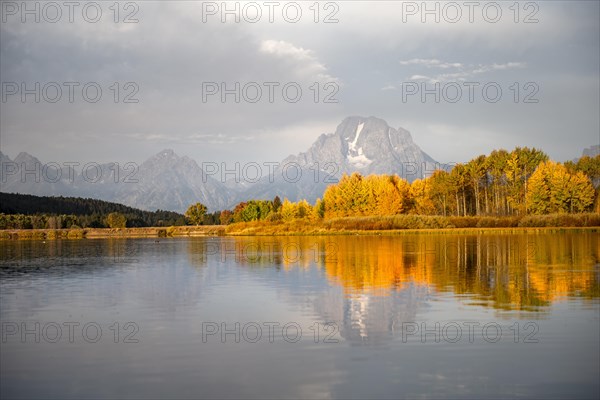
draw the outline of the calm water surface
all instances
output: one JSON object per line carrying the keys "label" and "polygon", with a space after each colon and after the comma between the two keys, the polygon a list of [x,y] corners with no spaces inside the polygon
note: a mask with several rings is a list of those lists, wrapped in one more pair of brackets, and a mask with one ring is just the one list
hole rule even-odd
{"label": "calm water surface", "polygon": [[0,319],[2,324],[0,397],[4,398],[496,398],[600,398],[600,236],[597,232],[523,235],[444,235],[229,238],[152,239],[0,242]]}

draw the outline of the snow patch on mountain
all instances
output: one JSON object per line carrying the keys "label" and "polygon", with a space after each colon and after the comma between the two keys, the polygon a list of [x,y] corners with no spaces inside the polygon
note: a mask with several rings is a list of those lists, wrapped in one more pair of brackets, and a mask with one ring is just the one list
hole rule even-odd
{"label": "snow patch on mountain", "polygon": [[356,145],[357,143],[363,128],[364,128],[364,123],[359,123],[356,129],[355,136],[353,141],[349,143],[349,149],[355,151],[356,151]]}
{"label": "snow patch on mountain", "polygon": [[369,165],[373,161],[364,155],[364,151],[362,147],[356,148],[361,133],[364,127],[364,122],[360,122],[357,126],[355,133],[355,136],[352,142],[348,142],[348,151],[347,156],[348,162],[357,167],[358,168],[362,168]]}
{"label": "snow patch on mountain", "polygon": [[371,160],[364,155],[364,152],[362,147],[357,150],[357,154],[355,155],[348,154],[347,158],[349,163],[350,163],[358,168],[362,168],[367,166],[372,163],[372,160]]}

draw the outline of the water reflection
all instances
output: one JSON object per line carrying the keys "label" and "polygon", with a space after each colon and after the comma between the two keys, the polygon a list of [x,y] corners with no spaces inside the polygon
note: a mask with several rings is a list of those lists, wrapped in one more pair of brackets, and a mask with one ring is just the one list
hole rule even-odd
{"label": "water reflection", "polygon": [[[590,232],[552,235],[445,235],[289,237],[236,237],[73,241],[0,243],[0,318],[1,322],[28,323],[98,322],[106,332],[99,343],[68,342],[66,337],[57,343],[20,343],[18,334],[2,345],[2,397],[81,397],[90,392],[96,397],[170,397],[247,398],[314,397],[361,398],[436,397],[498,398],[516,394],[540,399],[563,392],[565,397],[593,397],[598,391],[599,234]],[[479,340],[442,343],[400,340],[403,322],[428,323],[455,321],[497,322],[508,327],[519,321],[523,334],[527,321],[539,323],[538,344],[514,343],[512,335],[494,344]],[[235,322],[298,322],[305,330],[302,340],[289,344],[276,332],[274,342],[222,342],[217,335],[203,343],[202,323],[208,321],[225,322],[230,329]],[[138,344],[115,343],[110,328],[114,322],[134,321],[140,328]],[[334,322],[338,328],[337,343],[314,342],[311,330],[315,323]]]}
{"label": "water reflection", "polygon": [[141,251],[152,249],[143,244],[151,242],[132,239],[109,239],[107,240],[56,240],[40,241],[36,240],[18,241],[0,241],[0,273],[5,275],[34,273],[42,271],[45,273],[68,272],[74,273],[81,272],[83,268],[72,268],[68,271],[59,269],[62,267],[84,267],[94,268],[99,265],[92,261],[98,261],[104,266],[109,265],[114,266],[138,263]]}
{"label": "water reflection", "polygon": [[[201,247],[204,254],[206,246],[201,242],[187,242],[174,239],[167,240],[143,239],[96,239],[92,240],[0,241],[0,277],[3,283],[2,290],[4,309],[10,309],[13,304],[18,304],[21,309],[42,310],[49,296],[59,293],[70,306],[72,293],[84,293],[88,295],[98,295],[104,308],[117,310],[127,307],[133,297],[142,303],[145,310],[159,311],[161,320],[173,319],[178,308],[196,305],[204,292],[210,289],[205,276],[205,264],[199,263],[194,250]],[[22,293],[18,298],[15,293]]]}
{"label": "water reflection", "polygon": [[[573,297],[590,300],[600,296],[600,233],[590,233],[485,235],[332,236],[322,237],[272,237],[214,238],[151,240],[83,240],[2,242],[0,258],[0,273],[5,279],[12,274],[80,274],[95,270],[106,272],[114,268],[124,268],[169,261],[171,266],[179,266],[181,271],[163,272],[183,279],[185,266],[191,265],[206,280],[217,273],[206,266],[233,265],[251,270],[264,269],[309,271],[316,268],[327,278],[327,286],[341,288],[349,313],[360,314],[360,310],[368,309],[373,297],[395,296],[405,288],[411,290],[420,287],[457,296],[468,295],[472,302],[497,309],[539,311],[562,299]],[[188,258],[181,258],[183,247]]]}
{"label": "water reflection", "polygon": [[285,237],[275,238],[256,237],[235,239],[220,238],[210,246],[202,245],[206,253],[221,261],[231,260],[250,267],[310,268],[313,264],[324,270],[331,284],[342,287],[348,300],[364,304],[366,296],[387,296],[408,286],[423,285],[441,292],[472,295],[483,304],[494,308],[535,311],[567,297],[596,298],[600,295],[599,277],[600,234],[593,233],[579,233],[520,235],[438,235],[388,236]]}
{"label": "water reflection", "polygon": [[[190,241],[188,245],[189,260],[196,266],[231,264],[252,271],[266,273],[270,280],[279,279],[274,285],[285,292],[282,296],[291,304],[310,303],[310,308],[324,321],[337,323],[342,337],[354,343],[379,341],[397,335],[402,323],[416,320],[417,313],[427,306],[432,293],[436,296],[447,295],[458,299],[465,304],[510,311],[544,313],[554,303],[569,298],[579,298],[586,302],[594,302],[600,295],[599,234],[593,233],[566,233],[559,235],[456,235],[277,237],[215,238],[199,242]],[[296,278],[274,275],[278,270],[297,274]],[[317,277],[314,270],[322,273]]]}

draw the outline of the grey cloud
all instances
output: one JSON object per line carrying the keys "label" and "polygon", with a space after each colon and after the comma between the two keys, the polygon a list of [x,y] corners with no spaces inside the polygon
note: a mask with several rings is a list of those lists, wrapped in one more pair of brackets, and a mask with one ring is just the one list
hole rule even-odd
{"label": "grey cloud", "polygon": [[[13,156],[23,150],[47,159],[141,160],[167,146],[198,160],[260,161],[277,160],[304,150],[319,134],[333,131],[340,120],[349,115],[374,115],[410,130],[418,144],[440,161],[464,160],[499,146],[536,145],[560,160],[577,157],[583,148],[598,142],[600,45],[597,2],[564,2],[540,3],[539,24],[514,24],[509,18],[496,25],[481,23],[439,24],[401,23],[399,3],[383,2],[339,2],[338,24],[316,24],[309,19],[297,24],[277,23],[202,23],[198,2],[140,2],[139,24],[88,23],[26,24],[9,22],[0,25],[0,70],[3,81],[63,81],[99,82],[104,90],[102,101],[93,105],[83,101],[33,104],[10,101],[1,104],[0,126],[2,151]],[[442,83],[472,79],[499,82],[505,90],[513,83],[538,82],[540,104],[468,102],[434,104],[402,101],[401,84],[411,79]],[[302,101],[290,103],[281,100],[256,102],[220,102],[217,95],[202,103],[202,82],[282,82],[298,81],[304,90]],[[131,81],[139,84],[138,104],[112,103],[109,85]],[[333,104],[312,101],[311,84],[333,82],[340,85]],[[327,93],[320,87],[321,98]]]}

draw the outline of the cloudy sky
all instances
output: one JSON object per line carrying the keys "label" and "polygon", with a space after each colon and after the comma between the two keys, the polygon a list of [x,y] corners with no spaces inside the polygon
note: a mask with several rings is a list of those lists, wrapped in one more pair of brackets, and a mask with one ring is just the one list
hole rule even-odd
{"label": "cloudy sky", "polygon": [[600,54],[600,10],[598,1],[538,2],[478,2],[472,9],[462,3],[428,2],[428,15],[421,2],[371,1],[303,2],[289,3],[227,3],[227,14],[221,2],[171,1],[122,2],[117,9],[112,1],[66,7],[59,3],[30,2],[32,11],[37,3],[39,23],[16,2],[2,1],[0,68],[3,95],[0,105],[1,151],[12,158],[24,150],[45,161],[141,161],[167,147],[199,161],[278,161],[290,154],[306,150],[320,134],[332,132],[343,118],[350,115],[377,116],[395,127],[408,129],[419,146],[440,162],[464,161],[498,147],[536,146],[558,161],[579,157],[583,148],[600,143]]}

